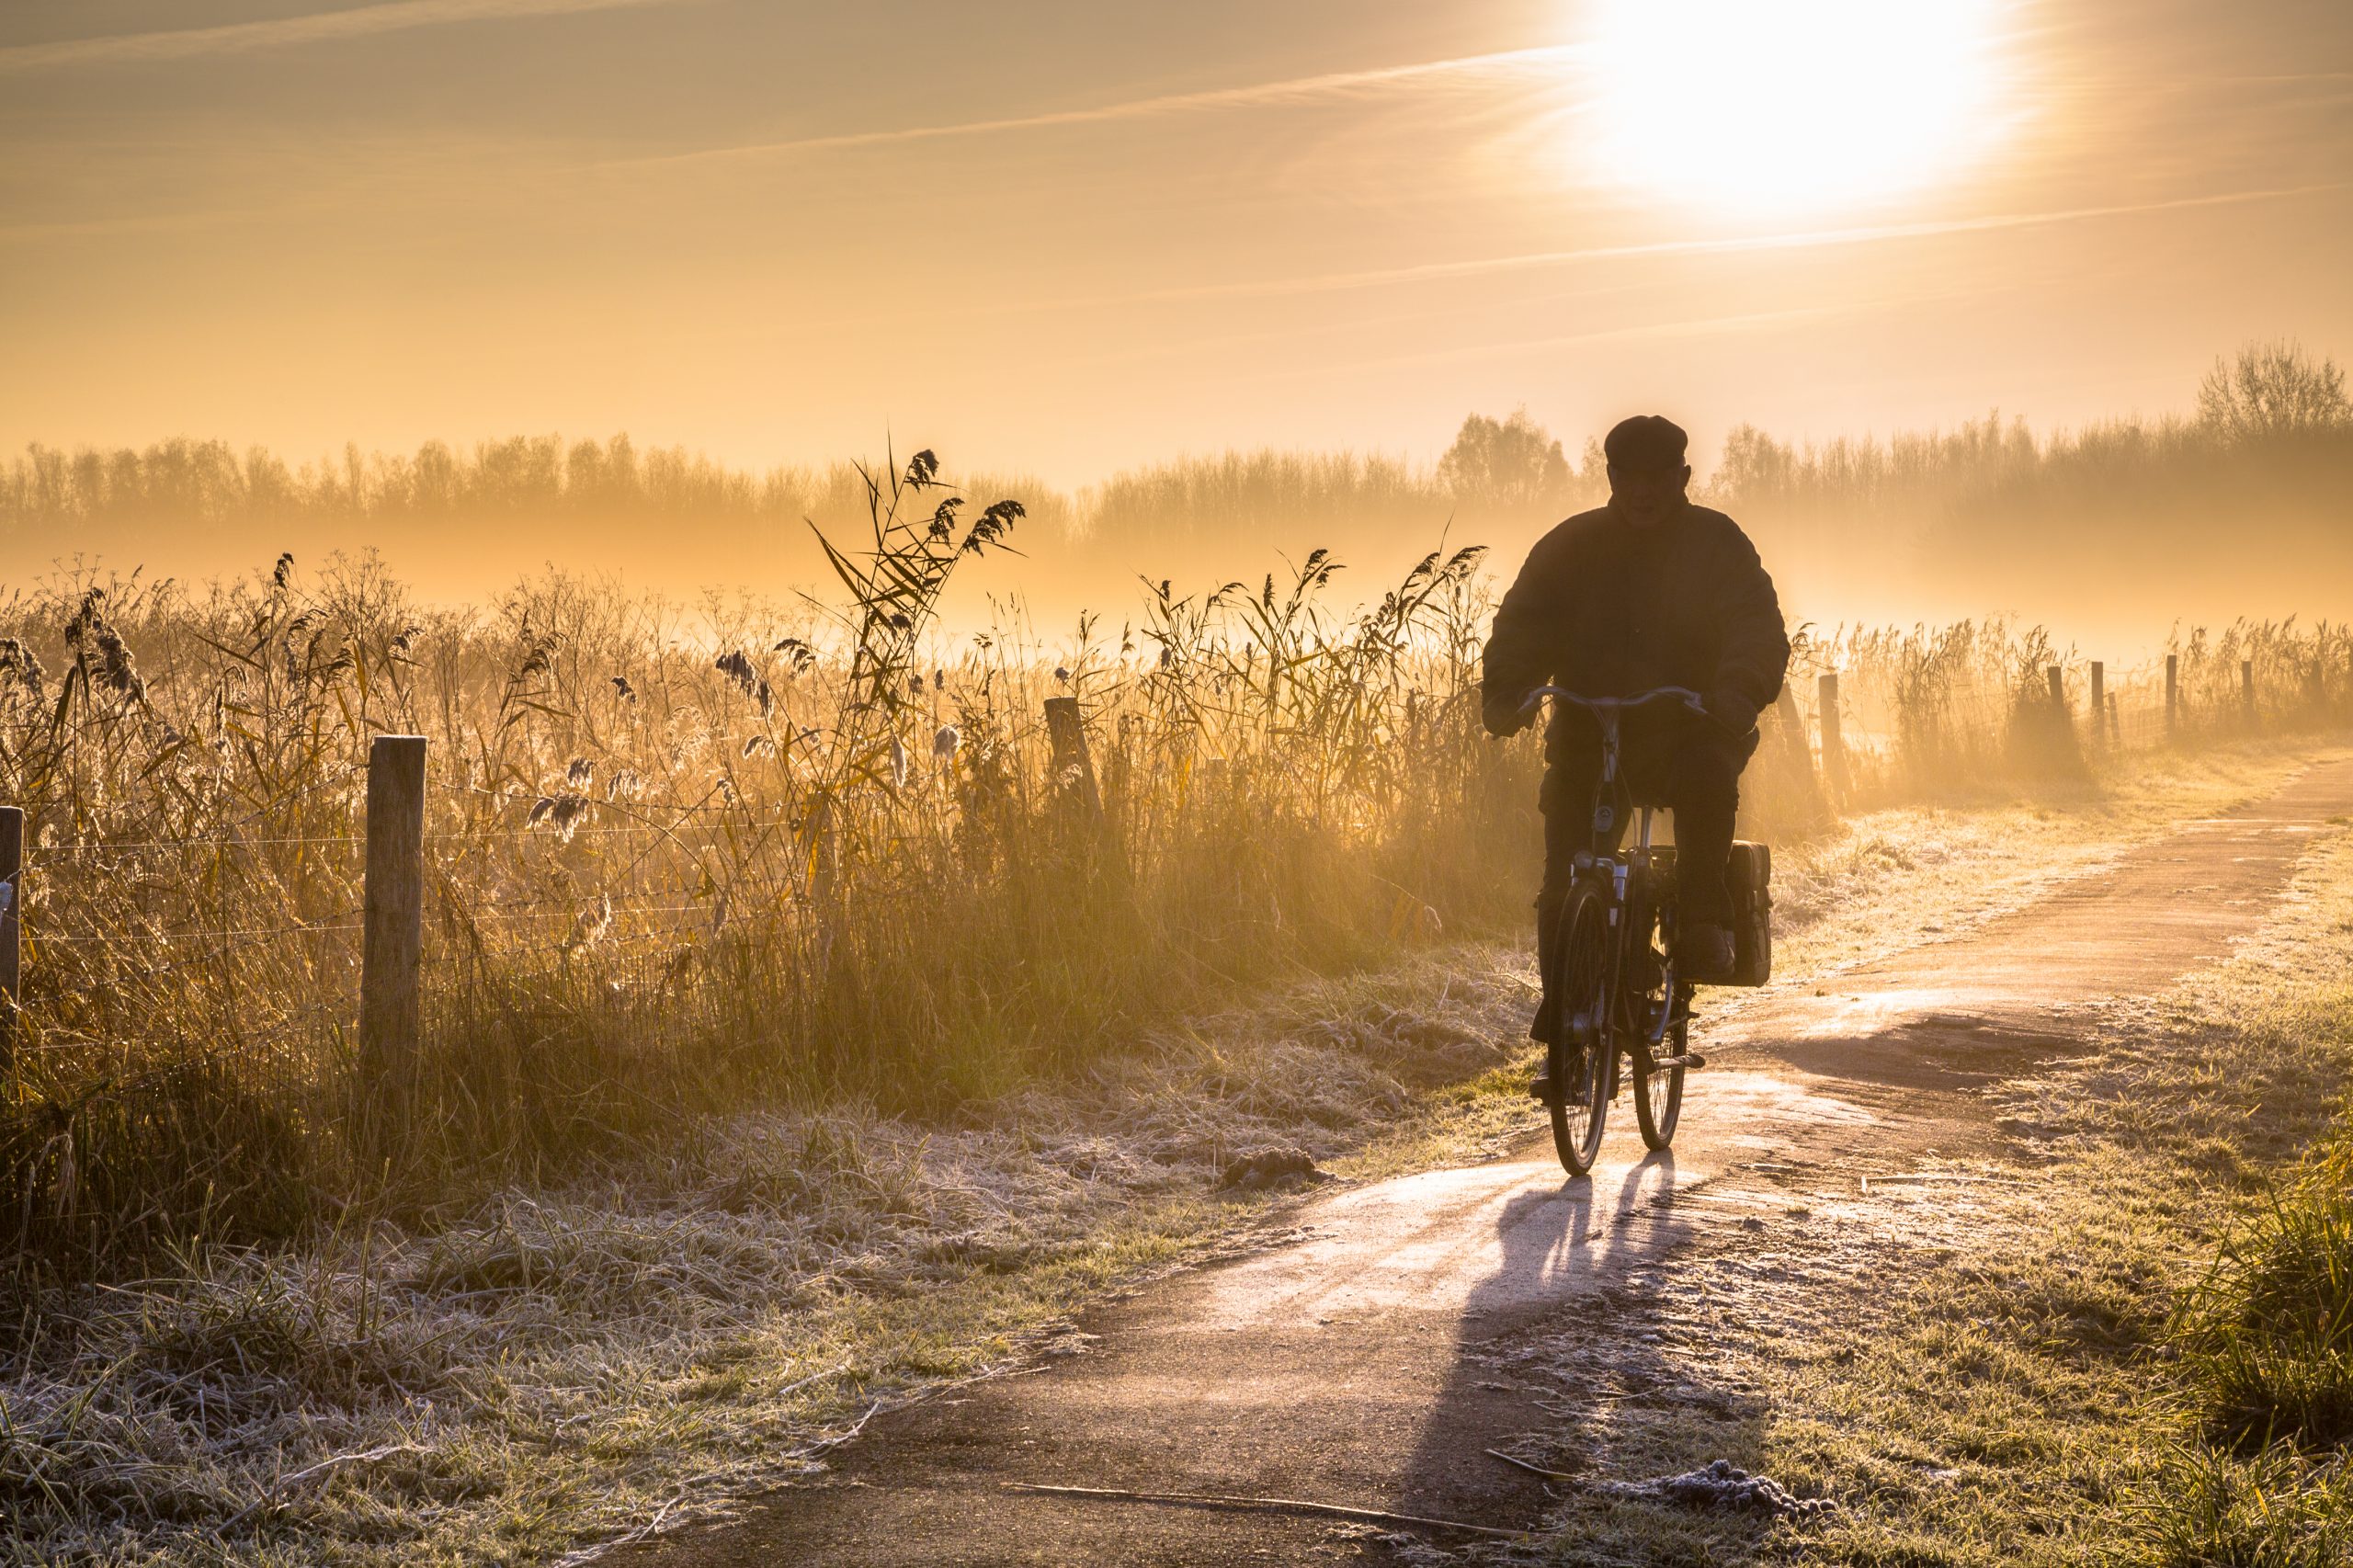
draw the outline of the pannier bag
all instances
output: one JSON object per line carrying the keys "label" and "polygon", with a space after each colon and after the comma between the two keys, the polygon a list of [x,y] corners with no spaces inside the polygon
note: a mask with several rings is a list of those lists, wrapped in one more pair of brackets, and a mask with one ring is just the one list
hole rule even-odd
{"label": "pannier bag", "polygon": [[1771,966],[1770,846],[1761,842],[1735,841],[1733,846],[1726,876],[1733,914],[1734,967],[1731,985],[1761,986],[1769,981]]}

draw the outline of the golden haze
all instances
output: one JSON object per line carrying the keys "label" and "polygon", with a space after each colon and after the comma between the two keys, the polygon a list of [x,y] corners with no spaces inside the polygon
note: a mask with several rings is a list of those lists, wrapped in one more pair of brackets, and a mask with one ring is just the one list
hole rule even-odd
{"label": "golden haze", "polygon": [[[1634,409],[1674,413],[1728,495],[1743,426],[1796,448],[1981,443],[1992,410],[2071,449],[2103,422],[2187,415],[2206,366],[2244,339],[2296,335],[2320,352],[2353,346],[2347,168],[2353,16],[2316,0],[2245,9],[2100,0],[1812,0],[1768,8],[1708,0],[1185,7],[754,5],[743,0],[110,0],[0,18],[1,451],[146,449],[181,435],[327,476],[445,441],[462,463],[519,432],[688,451],[752,477],[926,445],[1033,502],[1032,563],[1006,573],[1050,608],[1139,570],[1223,577],[1324,543],[1372,571],[1466,528],[1509,549],[1544,520],[1541,506],[1491,517],[1429,482],[1466,413],[1527,409],[1567,450]],[[2267,551],[2302,550],[2326,502],[2301,492],[2245,502],[2287,520],[2249,550],[2124,591],[2093,563],[2134,549],[2136,510],[2180,489],[2074,465],[2067,517],[2107,517],[2056,571],[2031,568],[2056,492],[1997,516],[1957,577],[1920,540],[1973,528],[1983,506],[1936,485],[1750,504],[1798,605],[1813,615],[2049,612],[2105,593],[2149,630],[2177,614],[2339,610],[2348,577],[2333,555],[2272,573]],[[548,561],[679,590],[721,581],[774,592],[809,563],[795,505],[698,513],[522,506],[491,519],[319,508],[251,522],[171,500],[74,522],[23,510],[0,528],[0,574],[81,555],[192,575],[369,544],[437,596],[471,596]],[[1102,571],[1054,560],[1055,518],[1127,530]],[[1226,453],[1274,452],[1321,480],[1251,491]],[[1125,488],[1228,507],[1223,517],[1106,506]],[[2166,561],[2202,537],[2178,515],[2158,528]],[[2225,509],[2239,477],[2203,478]]]}

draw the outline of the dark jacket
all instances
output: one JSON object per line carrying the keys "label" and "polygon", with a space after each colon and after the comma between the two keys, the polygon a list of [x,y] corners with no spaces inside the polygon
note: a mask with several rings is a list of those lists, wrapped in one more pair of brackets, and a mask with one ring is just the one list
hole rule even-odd
{"label": "dark jacket", "polygon": [[[1539,540],[1501,605],[1484,651],[1482,696],[1487,728],[1504,735],[1524,727],[1518,708],[1529,688],[1551,682],[1588,696],[1623,696],[1665,685],[1699,692],[1711,720],[1729,732],[1745,735],[1779,692],[1790,651],[1774,585],[1748,539],[1730,517],[1711,509],[1688,505],[1679,513],[1654,525],[1631,524],[1606,506],[1568,518]],[[1551,736],[1552,755],[1562,755],[1569,726],[1556,716]]]}

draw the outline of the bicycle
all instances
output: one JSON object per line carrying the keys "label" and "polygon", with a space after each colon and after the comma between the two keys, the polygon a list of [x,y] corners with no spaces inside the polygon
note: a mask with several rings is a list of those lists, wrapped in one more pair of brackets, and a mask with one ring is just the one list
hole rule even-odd
{"label": "bicycle", "polygon": [[[1681,687],[1662,687],[1623,699],[1585,697],[1558,687],[1536,687],[1525,701],[1530,710],[1547,697],[1592,712],[1601,730],[1602,767],[1593,803],[1592,845],[1612,844],[1624,811],[1635,810],[1634,842],[1623,850],[1601,853],[1590,846],[1575,856],[1572,883],[1547,949],[1540,953],[1551,1011],[1545,1073],[1535,1089],[1547,1107],[1560,1159],[1572,1176],[1589,1174],[1598,1154],[1609,1104],[1619,1089],[1621,1055],[1633,1067],[1635,1115],[1643,1142],[1652,1152],[1667,1148],[1678,1121],[1687,1070],[1705,1064],[1688,1046],[1694,983],[1677,979],[1673,959],[1677,916],[1675,849],[1652,845],[1654,806],[1632,807],[1631,791],[1620,775],[1620,715],[1655,701],[1677,700],[1704,713],[1699,696]],[[1582,1106],[1571,1097],[1573,1087],[1585,1091]]]}

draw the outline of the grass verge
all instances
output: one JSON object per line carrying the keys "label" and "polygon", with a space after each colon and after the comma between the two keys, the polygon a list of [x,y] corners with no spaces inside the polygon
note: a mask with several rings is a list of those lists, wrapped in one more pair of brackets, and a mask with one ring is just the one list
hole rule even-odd
{"label": "grass verge", "polygon": [[1928,1166],[1949,1180],[1823,1190],[1818,1173],[1793,1173],[1761,1185],[1733,1242],[1677,1257],[1642,1302],[1648,1345],[1594,1352],[1605,1386],[1642,1385],[1623,1403],[1586,1418],[1582,1439],[1630,1475],[1675,1474],[1724,1457],[1836,1506],[1799,1518],[1581,1494],[1564,1505],[1549,1559],[1569,1564],[1795,1562],[1939,1568],[2102,1563],[2125,1568],[2311,1568],[2353,1562],[2353,1485],[2344,1440],[2353,1371],[2353,1206],[2345,1194],[2352,1132],[2341,1119],[2353,1068],[2353,844],[2340,835],[2316,849],[2276,917],[2234,957],[2158,999],[2111,1005],[2087,1025],[2085,1053],[2005,1090],[2006,1160]]}

